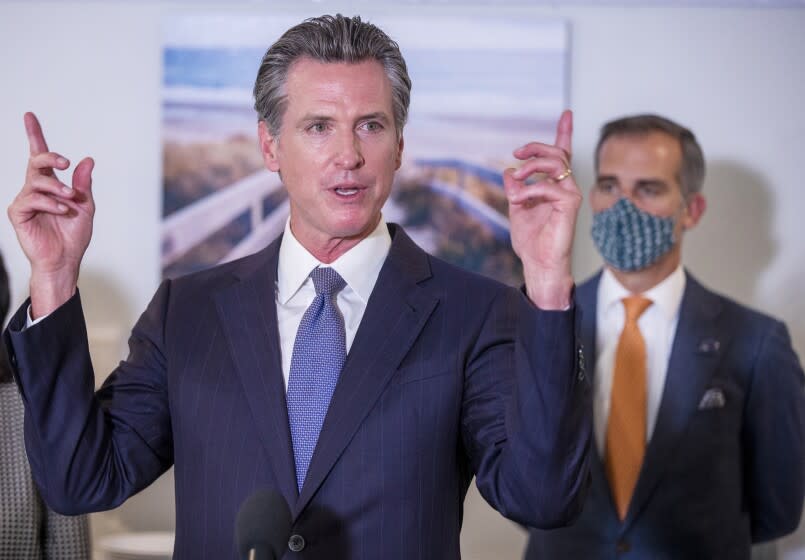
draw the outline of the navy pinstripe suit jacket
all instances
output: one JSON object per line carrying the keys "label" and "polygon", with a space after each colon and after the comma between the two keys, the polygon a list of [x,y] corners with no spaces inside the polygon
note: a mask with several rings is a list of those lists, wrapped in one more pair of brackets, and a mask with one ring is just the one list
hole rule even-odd
{"label": "navy pinstripe suit jacket", "polygon": [[6,335],[26,406],[26,439],[34,476],[48,503],[58,511],[74,513],[113,507],[144,487],[175,463],[177,520],[175,558],[235,558],[233,523],[241,502],[259,487],[275,487],[291,506],[295,531],[307,542],[302,552],[288,552],[284,558],[458,559],[463,498],[474,473],[484,497],[503,514],[524,524],[548,527],[566,524],[579,510],[588,481],[588,452],[591,430],[590,388],[579,366],[574,323],[575,311],[547,312],[536,310],[520,292],[438,261],[417,248],[399,227],[391,225],[392,245],[335,390],[301,495],[297,494],[280,358],[274,292],[279,241],[245,259],[163,284],[132,331],[129,354],[96,395],[78,295],[36,326],[23,331],[25,308],[15,316]]}

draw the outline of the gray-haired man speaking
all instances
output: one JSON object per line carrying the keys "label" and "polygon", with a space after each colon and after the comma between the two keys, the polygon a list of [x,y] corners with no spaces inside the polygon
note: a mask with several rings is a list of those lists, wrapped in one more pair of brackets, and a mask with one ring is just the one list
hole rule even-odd
{"label": "gray-haired man speaking", "polygon": [[[34,474],[50,505],[69,513],[114,507],[175,464],[177,516],[175,558],[233,558],[233,521],[241,503],[258,488],[273,488],[285,497],[293,514],[286,558],[458,559],[463,498],[473,474],[485,498],[506,516],[528,525],[550,527],[566,524],[578,513],[588,479],[587,452],[591,429],[588,389],[575,338],[571,245],[581,197],[570,172],[571,114],[560,118],[555,145],[531,143],[513,152],[524,164],[505,173],[513,246],[523,263],[526,285],[521,292],[447,265],[418,249],[399,226],[386,223],[380,213],[401,160],[410,82],[398,47],[381,30],[356,18],[326,16],[307,21],[287,31],[265,54],[255,85],[260,147],[267,168],[280,174],[290,199],[290,218],[282,237],[254,256],[162,284],[132,332],[129,355],[95,396],[92,391],[92,373],[76,280],[81,259],[90,239],[94,209],[91,188],[92,159],[77,164],[69,190],[52,173],[70,164],[48,149],[35,116],[25,116],[31,151],[26,182],[8,212],[31,265],[31,299],[13,319],[6,336],[28,410],[27,442]],[[536,172],[542,179],[525,183]]]}

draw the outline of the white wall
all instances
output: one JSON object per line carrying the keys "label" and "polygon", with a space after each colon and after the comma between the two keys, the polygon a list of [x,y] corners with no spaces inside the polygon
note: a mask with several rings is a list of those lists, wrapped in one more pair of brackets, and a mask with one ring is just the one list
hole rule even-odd
{"label": "white wall", "polygon": [[[805,250],[800,239],[805,192],[798,183],[805,172],[805,60],[805,10],[602,7],[420,7],[386,5],[382,12],[487,15],[491,13],[566,17],[571,23],[571,101],[576,113],[575,171],[585,186],[592,182],[591,155],[599,125],[607,119],[627,113],[655,110],[692,127],[703,145],[711,168],[705,189],[711,205],[702,225],[687,239],[686,262],[703,282],[787,321],[801,356],[805,350],[805,299],[800,278],[805,277]],[[123,351],[124,336],[150,298],[159,278],[158,220],[161,213],[160,155],[160,16],[188,7],[154,4],[61,2],[57,4],[4,2],[0,6],[0,203],[6,207],[23,181],[27,149],[22,123],[22,112],[34,109],[42,120],[50,145],[76,161],[86,154],[96,157],[95,188],[98,209],[93,242],[85,259],[81,283],[98,369],[105,373]],[[490,513],[474,495],[469,500],[464,541],[467,558],[519,558],[523,534]],[[167,477],[117,511],[95,518],[96,532],[172,527],[172,481]],[[6,220],[0,220],[0,246],[10,270],[15,304],[25,298],[27,266]],[[379,14],[379,6],[334,1],[299,9],[290,4],[240,7],[238,11],[298,13],[300,17],[324,12]],[[575,265],[580,278],[600,265],[588,238],[589,212],[585,207],[579,228]],[[805,559],[805,528],[781,544],[779,557]]]}

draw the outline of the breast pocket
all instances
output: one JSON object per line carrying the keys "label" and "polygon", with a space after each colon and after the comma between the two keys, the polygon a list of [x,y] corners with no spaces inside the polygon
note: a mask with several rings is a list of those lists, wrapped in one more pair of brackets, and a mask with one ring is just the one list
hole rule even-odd
{"label": "breast pocket", "polygon": [[698,398],[696,409],[692,415],[686,432],[689,437],[689,441],[696,441],[701,448],[700,453],[707,455],[730,453],[737,453],[740,443],[742,421],[743,397],[740,387],[728,380],[722,380],[705,388]]}
{"label": "breast pocket", "polygon": [[430,380],[435,380],[449,375],[455,373],[455,370],[442,363],[437,363],[434,361],[426,361],[406,365],[398,369],[393,378],[392,382],[398,385],[402,385]]}

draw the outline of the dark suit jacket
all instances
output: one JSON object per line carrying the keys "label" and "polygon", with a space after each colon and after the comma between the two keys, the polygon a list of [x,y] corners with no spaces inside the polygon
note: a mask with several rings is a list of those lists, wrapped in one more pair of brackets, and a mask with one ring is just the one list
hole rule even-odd
{"label": "dark suit jacket", "polygon": [[[526,558],[530,560],[567,559],[749,559],[751,543],[777,538],[797,528],[803,504],[805,460],[805,400],[803,390],[803,372],[783,324],[704,288],[688,274],[655,430],[650,441],[629,511],[623,523],[618,521],[601,458],[593,446],[592,487],[580,518],[574,526],[553,531],[532,531]],[[594,364],[598,275],[577,289],[577,303],[583,311],[582,336],[587,363]]]}
{"label": "dark suit jacket", "polygon": [[42,322],[20,333],[25,311],[17,312],[7,335],[26,407],[26,439],[34,475],[47,501],[57,510],[73,513],[113,507],[147,485],[175,463],[177,517],[175,555],[188,560],[234,558],[233,521],[242,502],[257,488],[271,487],[283,494],[292,508],[294,533],[306,539],[302,553],[287,552],[285,558],[369,559],[458,558],[463,499],[473,474],[484,497],[505,515],[528,525],[561,526],[578,512],[588,480],[588,446],[591,430],[589,386],[578,366],[573,312],[539,312],[520,292],[434,259],[415,246],[400,228],[391,226],[393,241],[331,401],[301,495],[297,496],[277,328],[274,290],[279,241],[253,256],[184,278],[164,282],[135,327],[130,340],[130,354],[93,398],[91,368],[79,298],[75,297]]}

